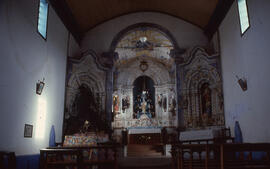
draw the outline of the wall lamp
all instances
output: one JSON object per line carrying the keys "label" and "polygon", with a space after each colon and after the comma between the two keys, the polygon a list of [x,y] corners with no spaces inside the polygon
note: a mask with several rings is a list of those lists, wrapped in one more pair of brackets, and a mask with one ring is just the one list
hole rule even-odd
{"label": "wall lamp", "polygon": [[39,80],[36,84],[36,94],[41,95],[44,87],[45,85],[44,80],[45,80],[43,77],[43,81],[41,81]]}
{"label": "wall lamp", "polygon": [[238,78],[238,83],[243,91],[246,91],[247,89],[247,81],[245,79],[241,78],[240,78],[236,75],[237,80]]}

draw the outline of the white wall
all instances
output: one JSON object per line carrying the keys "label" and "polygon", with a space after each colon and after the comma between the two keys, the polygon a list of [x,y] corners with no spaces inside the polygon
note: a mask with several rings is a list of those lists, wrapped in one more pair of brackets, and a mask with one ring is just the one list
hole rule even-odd
{"label": "white wall", "polygon": [[[56,135],[56,141],[61,141],[64,103],[65,80],[67,49],[68,32],[52,8],[49,8],[48,27],[47,42],[37,33],[37,23],[38,1],[34,0],[2,0],[0,3],[0,46],[0,101],[0,135],[1,133],[0,146],[1,150],[15,151],[16,155],[33,154],[39,153],[39,148],[44,148],[48,146],[50,129],[52,125],[55,125]],[[46,114],[45,123],[45,131],[44,136],[40,138],[36,138],[38,121],[37,120],[39,108],[38,101],[41,97],[46,103],[45,114]],[[33,138],[24,138],[24,125],[25,123],[34,125]],[[41,79],[45,78],[45,86],[41,96],[35,94],[36,86],[36,82]]]}
{"label": "white wall", "polygon": [[[251,27],[241,38],[238,16],[237,5],[235,2],[219,28],[220,34],[220,40],[222,64],[225,110],[226,125],[231,127],[233,129],[235,120],[239,120],[243,135],[244,142],[270,142],[270,98],[270,79],[269,75],[270,71],[270,57],[269,52],[270,36],[269,32],[270,28],[270,7],[270,0],[247,0]],[[243,92],[237,82],[235,75],[246,78],[248,87],[247,91]]]}
{"label": "white wall", "polygon": [[94,28],[90,30],[86,33],[82,42],[82,50],[84,51],[88,49],[92,49],[99,54],[108,51],[112,42],[113,38],[122,30],[131,25],[144,22],[157,24],[169,30],[176,40],[180,48],[185,48],[192,47],[198,45],[205,46],[208,41],[206,37],[203,33],[203,30],[198,27],[180,19],[165,14],[150,12],[140,12],[138,13],[134,13],[115,18],[99,25]]}

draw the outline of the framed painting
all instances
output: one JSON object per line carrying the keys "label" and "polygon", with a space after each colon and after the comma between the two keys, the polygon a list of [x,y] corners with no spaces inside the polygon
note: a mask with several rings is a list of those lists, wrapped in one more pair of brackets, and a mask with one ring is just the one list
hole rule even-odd
{"label": "framed painting", "polygon": [[27,124],[25,124],[24,131],[24,137],[28,138],[32,138],[33,129],[33,125]]}

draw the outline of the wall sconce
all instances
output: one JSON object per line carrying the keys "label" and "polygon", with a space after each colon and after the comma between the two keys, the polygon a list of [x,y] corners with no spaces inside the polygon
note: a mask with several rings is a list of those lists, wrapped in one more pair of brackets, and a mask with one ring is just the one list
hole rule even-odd
{"label": "wall sconce", "polygon": [[238,83],[243,91],[246,91],[247,89],[247,81],[245,79],[241,78],[240,78],[236,75],[237,80],[238,78]]}
{"label": "wall sconce", "polygon": [[36,94],[41,95],[43,89],[45,85],[44,80],[45,80],[43,77],[43,81],[38,81],[36,84]]}

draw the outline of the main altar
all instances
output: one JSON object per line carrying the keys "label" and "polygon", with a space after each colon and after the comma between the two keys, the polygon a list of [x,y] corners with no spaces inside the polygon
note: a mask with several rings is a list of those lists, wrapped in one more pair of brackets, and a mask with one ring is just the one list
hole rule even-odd
{"label": "main altar", "polygon": [[[64,134],[74,133],[75,129],[79,129],[80,125],[83,121],[87,120],[94,126],[98,126],[99,130],[105,130],[109,132],[112,139],[120,143],[129,144],[151,144],[168,143],[162,139],[165,133],[173,138],[179,140],[188,140],[192,139],[213,138],[215,134],[215,129],[224,126],[224,118],[222,84],[222,78],[220,75],[220,67],[219,52],[213,45],[211,48],[195,47],[180,48],[172,36],[166,31],[150,24],[139,24],[136,26],[125,30],[116,36],[111,45],[110,51],[103,53],[99,56],[92,52],[88,53],[80,62],[72,62],[67,77],[70,77],[67,81],[66,106],[64,125]],[[182,129],[186,131],[181,133],[177,129]],[[204,131],[201,129],[210,129]],[[90,73],[89,67],[92,68]]]}

